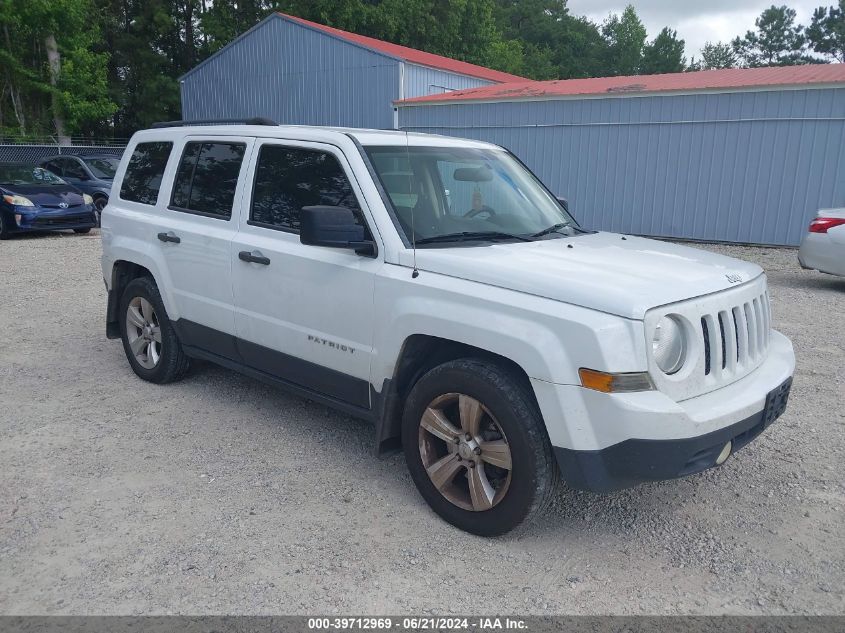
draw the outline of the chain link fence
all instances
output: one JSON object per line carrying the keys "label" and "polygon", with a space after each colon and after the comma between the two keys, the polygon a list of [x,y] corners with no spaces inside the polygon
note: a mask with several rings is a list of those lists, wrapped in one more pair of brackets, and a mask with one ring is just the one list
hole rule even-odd
{"label": "chain link fence", "polygon": [[0,162],[27,163],[36,163],[45,158],[57,155],[105,155],[121,157],[128,141],[127,139],[90,140],[86,139],[71,139],[71,145],[65,144],[61,145],[51,138],[18,140],[6,137],[0,137]]}

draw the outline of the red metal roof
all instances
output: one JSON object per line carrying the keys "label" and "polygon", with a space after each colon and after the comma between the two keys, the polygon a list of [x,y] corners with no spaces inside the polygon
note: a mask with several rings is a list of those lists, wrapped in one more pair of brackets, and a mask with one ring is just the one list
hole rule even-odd
{"label": "red metal roof", "polygon": [[466,101],[477,100],[506,101],[537,98],[550,98],[572,96],[616,95],[679,91],[713,90],[820,84],[845,83],[845,63],[745,69],[728,69],[666,74],[543,81],[533,81],[527,80],[407,99],[401,103]]}
{"label": "red metal roof", "polygon": [[376,39],[313,22],[291,15],[279,13],[282,17],[319,30],[345,40],[408,62],[468,76],[500,83],[504,82],[527,81],[525,78],[465,62]]}

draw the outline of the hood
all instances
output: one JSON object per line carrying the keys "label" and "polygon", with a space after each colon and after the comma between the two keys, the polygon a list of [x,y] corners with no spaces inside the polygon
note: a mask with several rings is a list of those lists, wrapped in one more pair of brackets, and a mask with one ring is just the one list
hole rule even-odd
{"label": "hood", "polygon": [[[648,309],[720,291],[754,279],[764,272],[757,265],[706,251],[661,241],[609,233],[597,233],[568,238],[478,246],[416,249],[417,269],[451,276],[547,298],[633,319],[643,319]],[[399,263],[411,266],[411,250],[403,252]]]}
{"label": "hood", "polygon": [[57,207],[62,202],[66,202],[69,206],[82,205],[83,201],[82,193],[74,187],[68,184],[62,184],[60,185],[0,185],[0,189],[6,193],[24,196],[31,200],[35,205],[47,207]]}

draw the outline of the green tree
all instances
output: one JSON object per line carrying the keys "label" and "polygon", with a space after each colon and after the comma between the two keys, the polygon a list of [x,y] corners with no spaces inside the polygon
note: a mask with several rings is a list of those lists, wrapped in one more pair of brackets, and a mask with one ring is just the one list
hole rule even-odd
{"label": "green tree", "polygon": [[106,91],[107,55],[94,51],[93,46],[100,38],[99,22],[90,18],[95,12],[91,0],[4,0],[0,5],[0,29],[5,86],[0,92],[0,125],[5,125],[7,102],[10,106],[19,134],[56,134],[61,140],[72,134],[88,134],[103,125],[115,108]]}
{"label": "green tree", "polygon": [[378,37],[407,46],[479,64],[497,64],[491,50],[503,40],[493,17],[494,0],[382,0],[370,13],[371,26]]}
{"label": "green tree", "polygon": [[274,5],[262,0],[215,0],[211,2],[204,0],[201,8],[199,24],[201,31],[200,55],[207,56],[214,53],[237,37],[251,28],[269,14]]}
{"label": "green tree", "polygon": [[706,42],[701,51],[701,60],[697,69],[704,70],[734,68],[737,64],[737,58],[733,48],[730,44],[719,42],[716,43]]}
{"label": "green tree", "polygon": [[96,0],[99,13],[104,17],[101,50],[108,54],[108,92],[118,106],[113,118],[113,128],[116,135],[125,136],[158,120],[176,119],[180,118],[180,99],[178,78],[208,54],[202,51],[203,38],[200,28],[203,6],[198,0]]}
{"label": "green tree", "polygon": [[[495,18],[495,0],[283,0],[272,4],[273,9],[330,26],[411,47],[515,73],[522,65],[523,44],[504,38]],[[224,26],[232,23],[231,18],[225,17],[220,21]],[[238,8],[231,11],[243,13],[242,3],[238,3]],[[216,0],[208,13],[218,10]],[[266,6],[256,1],[255,6]],[[228,33],[229,38],[239,33]]]}
{"label": "green tree", "polygon": [[845,62],[845,0],[839,0],[838,6],[820,7],[815,10],[810,24],[807,28],[805,33],[810,46],[816,52],[838,62]]}
{"label": "green tree", "polygon": [[32,88],[43,89],[40,78],[28,62],[26,41],[29,37],[21,37],[27,34],[19,14],[11,2],[1,2],[0,9],[0,64],[2,71],[2,87],[0,91],[0,133],[13,126],[22,137],[27,134],[30,108],[29,93]]}
{"label": "green tree", "polygon": [[607,57],[609,74],[616,75],[636,75],[640,70],[647,33],[645,28],[632,5],[628,5],[620,16],[612,13],[602,25],[602,34],[608,45]]}
{"label": "green tree", "polygon": [[564,0],[497,0],[496,20],[506,39],[520,44],[523,49],[522,68],[516,73],[534,79],[552,79],[593,76],[603,73],[607,46],[596,25],[584,18],[571,15]]}
{"label": "green tree", "polygon": [[746,67],[779,66],[812,63],[814,59],[805,54],[806,39],[804,35],[804,27],[795,23],[796,11],[785,6],[772,6],[761,13],[755,22],[756,30],[747,32],[745,36],[735,38],[732,43],[734,51]]}
{"label": "green tree", "polygon": [[644,45],[640,70],[640,74],[652,74],[682,72],[686,67],[686,59],[684,55],[684,40],[677,39],[677,31],[664,27],[654,40]]}

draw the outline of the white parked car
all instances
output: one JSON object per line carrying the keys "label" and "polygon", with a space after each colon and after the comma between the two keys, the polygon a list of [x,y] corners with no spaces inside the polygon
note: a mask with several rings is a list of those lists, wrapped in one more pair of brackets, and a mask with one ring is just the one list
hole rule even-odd
{"label": "white parked car", "polygon": [[836,209],[823,209],[819,211],[816,218],[810,223],[808,232],[802,240],[798,255],[799,262],[803,268],[812,269],[835,275],[845,276],[845,207]]}
{"label": "white parked car", "polygon": [[387,131],[265,125],[174,125],[135,133],[117,172],[112,198],[102,218],[103,272],[108,292],[107,335],[121,340],[130,366],[144,380],[165,384],[183,376],[192,358],[207,359],[374,422],[378,453],[402,448],[418,491],[440,516],[462,529],[482,535],[503,534],[543,508],[560,478],[575,488],[604,491],[698,472],[720,464],[759,434],[785,410],[795,361],[791,342],[773,329],[766,277],[757,265],[682,246],[581,228],[558,201],[512,154],[497,146],[469,140]]}

